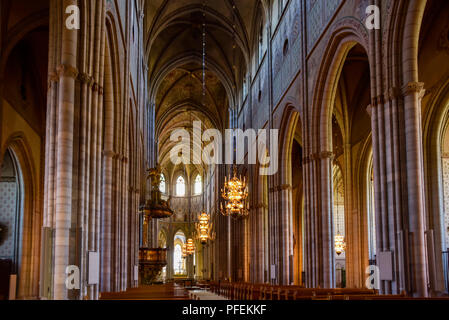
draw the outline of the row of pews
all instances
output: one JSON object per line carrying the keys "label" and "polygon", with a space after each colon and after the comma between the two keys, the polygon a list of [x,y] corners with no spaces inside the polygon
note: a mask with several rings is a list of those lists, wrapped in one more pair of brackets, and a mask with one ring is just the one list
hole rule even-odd
{"label": "row of pews", "polygon": [[[180,284],[172,283],[160,285],[144,286],[129,289],[125,292],[107,293],[101,293],[100,300],[207,300],[240,300],[244,301],[255,300],[411,300],[429,300],[424,298],[413,298],[409,297],[404,294],[398,295],[379,295],[377,290],[350,288],[306,288],[299,286],[280,286],[265,284],[235,283],[223,282],[201,281],[196,281],[193,286],[189,287],[185,286],[191,283],[184,283]],[[444,300],[449,301],[448,297],[432,298],[432,299]]]}
{"label": "row of pews", "polygon": [[[398,295],[379,295],[377,290],[372,289],[342,288],[306,288],[299,286],[280,286],[264,284],[236,283],[222,282],[209,282],[209,290],[215,294],[222,296],[230,300],[396,300],[417,299],[408,297],[405,293]],[[441,299],[449,299],[447,298],[438,298]]]}
{"label": "row of pews", "polygon": [[151,285],[143,285],[137,288],[130,288],[125,292],[106,292],[100,294],[100,300],[189,300],[189,294],[187,290],[183,287],[179,285],[171,283],[173,284]]}

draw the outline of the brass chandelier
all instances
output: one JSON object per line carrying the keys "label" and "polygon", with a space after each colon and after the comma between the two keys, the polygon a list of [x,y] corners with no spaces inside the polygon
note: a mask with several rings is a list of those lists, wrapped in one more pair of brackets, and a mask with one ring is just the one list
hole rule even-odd
{"label": "brass chandelier", "polygon": [[[225,216],[229,216],[235,218],[247,217],[249,213],[249,204],[247,200],[248,196],[248,188],[246,182],[246,177],[242,180],[241,176],[237,177],[237,170],[236,166],[233,166],[233,178],[228,178],[225,176],[224,188],[221,189],[222,198],[224,199],[225,203],[224,207],[222,202],[220,204],[220,209],[221,213]],[[235,59],[236,44],[235,25],[235,16],[233,13],[233,38],[234,42],[233,47],[233,69],[235,70],[236,66]],[[235,124],[235,116],[233,116],[234,122]],[[234,153],[235,151],[235,145],[234,147]],[[235,9],[235,6],[232,7]]]}
{"label": "brass chandelier", "polygon": [[195,226],[196,230],[197,238],[202,244],[206,244],[208,240],[214,240],[215,235],[212,231],[213,225],[210,221],[210,217],[204,210],[198,217],[198,221]]}
{"label": "brass chandelier", "polygon": [[183,246],[183,256],[186,257],[194,254],[195,252],[195,247],[193,239],[189,238],[185,244]]}
{"label": "brass chandelier", "polygon": [[[196,239],[200,240],[201,244],[206,244],[208,240],[213,240],[214,236],[212,232],[212,224],[210,221],[210,216],[205,212],[205,208],[204,201],[205,203],[204,195],[205,191],[204,184],[204,175],[203,173],[202,184],[202,201],[203,209],[201,214],[199,214],[197,223],[195,223],[196,235]],[[203,106],[205,106],[206,91],[206,28],[206,12],[205,8],[207,3],[204,0],[203,5],[203,12],[202,35],[202,97],[203,101],[202,102]]]}
{"label": "brass chandelier", "polygon": [[335,246],[335,250],[337,254],[338,255],[342,254],[345,250],[346,249],[346,245],[344,240],[344,236],[339,233],[335,236],[334,244]]}
{"label": "brass chandelier", "polygon": [[225,216],[230,216],[234,218],[244,217],[248,216],[249,212],[249,203],[247,202],[248,194],[248,188],[246,182],[246,177],[242,180],[241,176],[237,177],[237,170],[234,165],[233,172],[233,177],[229,179],[225,176],[224,188],[221,189],[222,196],[225,201],[224,207],[222,202],[220,205],[220,209],[221,213]]}

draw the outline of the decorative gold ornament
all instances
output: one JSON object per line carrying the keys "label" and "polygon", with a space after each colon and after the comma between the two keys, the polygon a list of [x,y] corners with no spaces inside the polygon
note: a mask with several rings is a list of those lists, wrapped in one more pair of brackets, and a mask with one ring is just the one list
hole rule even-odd
{"label": "decorative gold ornament", "polygon": [[230,216],[234,218],[245,217],[249,214],[249,206],[247,202],[248,194],[248,190],[246,182],[246,177],[242,180],[241,176],[237,178],[237,171],[235,166],[233,169],[233,179],[225,177],[224,189],[221,189],[222,196],[225,201],[225,205],[223,208],[223,203],[220,204],[220,210],[222,214],[226,216]]}
{"label": "decorative gold ornament", "polygon": [[140,248],[139,253],[139,264],[140,282],[147,285],[152,284],[157,278],[161,274],[162,270],[167,264],[167,249],[157,248],[152,249],[148,248]]}
{"label": "decorative gold ornament", "polygon": [[198,221],[195,225],[196,229],[197,238],[202,244],[206,244],[208,240],[213,240],[214,236],[213,232],[212,234],[212,229],[213,225],[210,221],[210,217],[207,213],[203,211],[198,217]]}
{"label": "decorative gold ornament", "polygon": [[345,250],[346,249],[346,245],[344,236],[339,233],[337,233],[337,234],[335,237],[335,250],[337,254],[338,255],[342,254]]}

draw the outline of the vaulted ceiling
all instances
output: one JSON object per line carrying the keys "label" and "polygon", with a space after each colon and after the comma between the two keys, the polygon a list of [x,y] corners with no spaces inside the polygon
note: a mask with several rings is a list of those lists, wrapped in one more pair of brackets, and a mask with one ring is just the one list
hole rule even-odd
{"label": "vaulted ceiling", "polygon": [[[236,106],[237,90],[241,85],[248,69],[253,30],[256,13],[261,11],[262,1],[255,0],[153,0],[146,2],[145,23],[146,33],[145,44],[148,66],[150,101],[155,104],[158,142],[159,148],[159,163],[163,165],[168,158],[168,150],[173,146],[170,142],[170,133],[180,126],[191,130],[192,118],[203,121],[204,127],[223,129],[229,125],[229,108]],[[205,88],[203,88],[203,58],[202,54],[203,32],[203,23],[206,31],[205,36],[206,47],[205,58]]]}

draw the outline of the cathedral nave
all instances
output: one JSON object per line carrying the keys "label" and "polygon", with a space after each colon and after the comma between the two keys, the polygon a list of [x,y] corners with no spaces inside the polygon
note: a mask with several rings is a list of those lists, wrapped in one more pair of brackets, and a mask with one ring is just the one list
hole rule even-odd
{"label": "cathedral nave", "polygon": [[0,0],[0,300],[309,300],[446,299],[449,290],[449,2],[442,0],[84,0]]}

